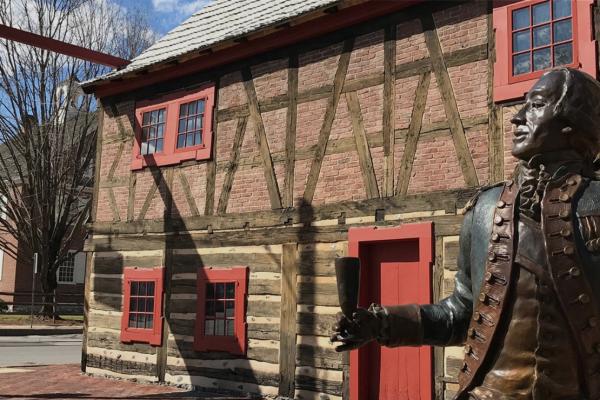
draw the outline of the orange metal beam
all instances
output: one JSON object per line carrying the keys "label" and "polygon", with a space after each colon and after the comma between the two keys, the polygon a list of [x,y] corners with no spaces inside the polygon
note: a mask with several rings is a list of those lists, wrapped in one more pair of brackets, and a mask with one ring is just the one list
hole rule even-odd
{"label": "orange metal beam", "polygon": [[0,38],[4,38],[10,40],[48,50],[94,63],[108,66],[114,68],[121,68],[129,64],[130,61],[117,57],[64,42],[15,28],[0,24]]}

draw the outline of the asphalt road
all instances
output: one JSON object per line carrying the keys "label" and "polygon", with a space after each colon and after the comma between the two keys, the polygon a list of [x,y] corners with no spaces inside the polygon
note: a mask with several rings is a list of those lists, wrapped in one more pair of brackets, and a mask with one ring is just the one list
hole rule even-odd
{"label": "asphalt road", "polygon": [[15,366],[37,365],[66,364],[79,363],[81,359],[82,334],[68,334],[68,335],[22,336],[8,336],[0,337],[0,367]]}

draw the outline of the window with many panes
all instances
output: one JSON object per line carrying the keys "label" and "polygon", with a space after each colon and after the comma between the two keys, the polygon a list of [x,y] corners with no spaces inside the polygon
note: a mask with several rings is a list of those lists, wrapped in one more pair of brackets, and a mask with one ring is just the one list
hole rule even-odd
{"label": "window with many panes", "polygon": [[154,153],[163,151],[165,126],[166,121],[165,120],[166,108],[161,108],[161,109],[145,112],[142,114],[142,121],[141,152],[142,155],[154,154]]}
{"label": "window with many panes", "polygon": [[130,285],[129,308],[128,327],[133,328],[152,329],[154,325],[154,305],[155,281],[131,281]]}
{"label": "window with many panes", "polygon": [[511,15],[512,43],[512,73],[514,77],[538,71],[546,70],[556,66],[572,65],[574,58],[572,0],[548,0],[512,10]]}
{"label": "window with many panes", "polygon": [[248,267],[237,267],[224,269],[210,268],[200,268],[198,275],[198,288],[196,326],[195,331],[194,349],[198,351],[223,351],[235,354],[245,354],[246,348],[246,330],[245,313]]}
{"label": "window with many panes", "polygon": [[131,168],[135,170],[151,165],[172,165],[188,160],[201,160],[210,158],[212,142],[212,114],[214,102],[214,85],[209,85],[200,89],[189,92],[178,92],[153,100],[141,101],[136,104],[136,139],[134,144]]}
{"label": "window with many panes", "polygon": [[202,132],[205,104],[205,100],[203,99],[180,105],[178,127],[177,148],[193,147],[202,144]]}
{"label": "window with many panes", "polygon": [[143,342],[155,345],[160,345],[162,336],[162,317],[161,319],[162,304],[163,268],[160,267],[156,268],[124,268],[124,290],[123,313],[121,324],[121,340],[124,342]]}
{"label": "window with many panes", "polygon": [[565,66],[582,70],[595,77],[596,73],[596,51],[592,31],[592,17],[591,13],[593,0],[523,0],[509,2],[495,2],[493,12],[493,24],[495,32],[496,52],[494,68],[494,101],[500,101],[522,98],[540,76],[551,68]]}
{"label": "window with many panes", "polygon": [[74,283],[75,256],[75,252],[69,252],[63,262],[59,266],[57,272],[57,281],[60,283]]}

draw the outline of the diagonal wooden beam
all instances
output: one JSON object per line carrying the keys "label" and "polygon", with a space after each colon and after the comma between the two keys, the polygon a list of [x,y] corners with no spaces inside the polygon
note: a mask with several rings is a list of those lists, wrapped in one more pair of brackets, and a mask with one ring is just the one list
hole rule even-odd
{"label": "diagonal wooden beam", "polygon": [[152,171],[153,179],[153,183],[148,193],[147,194],[137,219],[140,221],[145,219],[145,216],[155,196],[159,186],[162,181],[162,174],[156,179],[155,174],[161,172],[156,172]]}
{"label": "diagonal wooden beam", "polygon": [[385,197],[394,196],[394,169],[395,137],[394,133],[395,119],[394,109],[395,97],[395,93],[394,89],[395,85],[396,55],[396,24],[386,26],[384,33],[384,75],[383,98],[383,137],[384,159],[383,193]]}
{"label": "diagonal wooden beam", "polygon": [[108,195],[110,207],[113,214],[113,221],[116,222],[120,222],[121,218],[118,209],[114,193],[113,188],[108,188]]}
{"label": "diagonal wooden beam", "polygon": [[247,117],[240,117],[238,121],[235,135],[233,145],[229,159],[229,163],[221,192],[217,209],[217,214],[225,214],[227,207],[232,186],[237,168],[238,170],[240,152],[242,145],[247,124]]}
{"label": "diagonal wooden beam", "polygon": [[192,215],[196,216],[200,215],[197,207],[196,202],[192,194],[190,186],[188,181],[183,170],[184,169],[179,169],[179,179],[185,196]]}
{"label": "diagonal wooden beam", "polygon": [[107,180],[110,181],[114,178],[114,176],[116,169],[117,168],[123,153],[125,146],[126,141],[122,141],[117,151],[117,153],[109,170],[109,172],[107,176]]}
{"label": "diagonal wooden beam", "polygon": [[255,135],[256,142],[260,153],[263,165],[265,178],[266,182],[272,209],[277,209],[282,207],[281,199],[278,184],[274,170],[273,164],[264,126],[250,68],[247,66],[241,70],[248,101],[249,113],[254,123]]}
{"label": "diagonal wooden beam", "polygon": [[441,48],[438,35],[433,18],[431,14],[425,14],[421,16],[426,44],[429,52],[433,69],[444,106],[459,164],[468,187],[475,187],[479,185],[478,179],[458,109],[454,93]]}
{"label": "diagonal wooden beam", "polygon": [[357,150],[367,198],[379,198],[379,190],[373,164],[369,145],[367,141],[366,134],[363,122],[359,99],[356,92],[348,92],[346,95],[346,100],[352,123],[354,136]]}
{"label": "diagonal wooden beam", "polygon": [[322,164],[327,148],[329,138],[340,96],[343,88],[348,67],[351,53],[354,46],[354,38],[349,38],[344,41],[343,49],[339,59],[338,65],[334,79],[333,88],[326,106],[325,115],[319,135],[314,158],[309,172],[304,194],[303,196],[305,203],[312,203]]}
{"label": "diagonal wooden beam", "polygon": [[217,164],[218,160],[217,155],[217,147],[219,130],[218,128],[217,117],[219,110],[219,95],[221,84],[221,78],[217,78],[215,81],[215,94],[212,126],[214,127],[212,137],[213,145],[211,151],[211,158],[207,163],[206,172],[205,195],[205,202],[204,215],[213,215],[215,204],[215,194],[216,184]]}
{"label": "diagonal wooden beam", "polygon": [[296,140],[297,111],[298,97],[298,54],[294,52],[289,56],[288,77],[288,93],[287,98],[288,102],[288,106],[286,118],[286,139],[285,162],[285,172],[283,196],[283,207],[293,207],[293,201],[294,179],[295,162]]}
{"label": "diagonal wooden beam", "polygon": [[420,76],[416,92],[409,126],[405,141],[405,147],[401,163],[399,169],[397,185],[397,195],[404,197],[407,193],[416,152],[419,136],[421,131],[422,123],[431,77],[431,72],[426,72]]}

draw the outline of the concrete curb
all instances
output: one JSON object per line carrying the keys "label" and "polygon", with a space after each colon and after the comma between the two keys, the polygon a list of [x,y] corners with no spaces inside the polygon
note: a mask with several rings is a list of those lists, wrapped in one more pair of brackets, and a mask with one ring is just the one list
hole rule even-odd
{"label": "concrete curb", "polygon": [[16,325],[4,326],[0,325],[0,336],[4,337],[7,336],[19,336],[38,335],[42,336],[47,335],[76,334],[81,334],[83,330],[83,327],[77,326],[35,326],[31,328],[27,326],[20,326]]}

